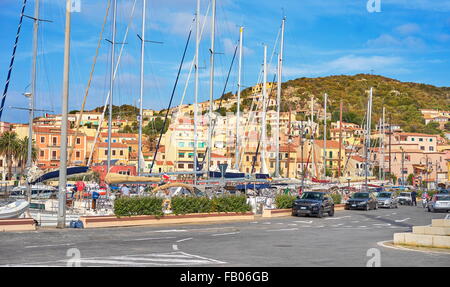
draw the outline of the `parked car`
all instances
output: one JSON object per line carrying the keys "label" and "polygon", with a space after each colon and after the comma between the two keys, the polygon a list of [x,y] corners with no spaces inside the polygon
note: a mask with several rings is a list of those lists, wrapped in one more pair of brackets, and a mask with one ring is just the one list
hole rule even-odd
{"label": "parked car", "polygon": [[377,209],[378,207],[377,200],[374,194],[370,192],[355,192],[350,198],[345,205],[345,210],[358,209],[368,210],[373,209]]}
{"label": "parked car", "polygon": [[334,216],[334,203],[332,198],[330,194],[325,192],[304,192],[294,203],[292,209],[292,216],[307,215],[314,215],[320,218],[326,213],[330,216]]}
{"label": "parked car", "polygon": [[381,192],[377,195],[378,207],[397,208],[398,208],[398,199],[395,193],[393,192]]}
{"label": "parked car", "polygon": [[401,192],[398,197],[398,202],[402,205],[408,205],[412,206],[412,199],[411,192]]}
{"label": "parked car", "polygon": [[437,194],[433,196],[432,200],[427,203],[427,206],[428,212],[432,212],[443,211],[447,212],[450,211],[450,195],[446,194]]}

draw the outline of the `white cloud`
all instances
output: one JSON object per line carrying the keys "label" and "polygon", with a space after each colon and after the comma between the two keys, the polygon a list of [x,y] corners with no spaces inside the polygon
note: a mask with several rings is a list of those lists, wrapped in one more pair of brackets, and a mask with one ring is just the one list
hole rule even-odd
{"label": "white cloud", "polygon": [[412,23],[406,23],[408,24],[401,25],[395,28],[395,31],[403,35],[407,35],[414,34],[420,31],[421,30],[419,25]]}

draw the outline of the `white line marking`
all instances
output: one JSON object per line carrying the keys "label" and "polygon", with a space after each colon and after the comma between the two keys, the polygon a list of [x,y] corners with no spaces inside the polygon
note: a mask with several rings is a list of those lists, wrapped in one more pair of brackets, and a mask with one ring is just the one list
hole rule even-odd
{"label": "white line marking", "polygon": [[177,242],[181,242],[193,239],[192,236],[191,238],[187,238],[176,241]]}
{"label": "white line marking", "polygon": [[340,224],[332,225],[333,227],[337,227],[343,225],[341,222]]}
{"label": "white line marking", "polygon": [[288,226],[297,226],[297,224],[293,223],[295,224],[288,224]]}
{"label": "white line marking", "polygon": [[256,222],[251,222],[249,223],[255,224],[259,223],[255,221]]}
{"label": "white line marking", "polygon": [[217,236],[230,235],[237,234],[241,232],[230,232],[229,233],[225,233],[215,234],[210,235],[212,236]]}
{"label": "white line marking", "polygon": [[178,250],[178,246],[175,244],[172,245],[173,250],[177,251]]}
{"label": "white line marking", "polygon": [[163,230],[151,231],[157,233],[173,232],[187,232],[187,230],[180,230],[174,229],[172,230]]}
{"label": "white line marking", "polygon": [[395,220],[395,222],[403,222],[411,218],[407,218],[405,219],[399,220]]}
{"label": "white line marking", "polygon": [[74,245],[74,243],[67,243],[65,244],[46,245],[41,245],[27,246],[24,248],[33,248],[46,247],[50,247],[65,246]]}
{"label": "white line marking", "polygon": [[333,217],[325,218],[325,220],[336,220],[346,218],[352,217],[350,216],[343,216],[341,217]]}
{"label": "white line marking", "polygon": [[379,226],[391,226],[391,224],[387,223],[383,224],[374,224],[372,225]]}
{"label": "white line marking", "polygon": [[350,221],[353,223],[359,223],[361,221]]}
{"label": "white line marking", "polygon": [[151,240],[166,239],[173,239],[177,237],[160,237],[158,238],[141,238],[135,239],[123,240],[127,242],[132,241],[144,241]]}
{"label": "white line marking", "polygon": [[271,224],[271,222],[265,222],[262,224]]}
{"label": "white line marking", "polygon": [[281,225],[285,223],[275,223]]}
{"label": "white line marking", "polygon": [[367,226],[359,226],[359,228],[367,228]]}
{"label": "white line marking", "polygon": [[289,229],[278,229],[270,230],[266,230],[267,232],[276,231],[289,231],[300,230],[297,228],[291,228]]}
{"label": "white line marking", "polygon": [[294,221],[292,222],[301,223],[305,223],[310,224],[314,221],[310,220],[312,221]]}

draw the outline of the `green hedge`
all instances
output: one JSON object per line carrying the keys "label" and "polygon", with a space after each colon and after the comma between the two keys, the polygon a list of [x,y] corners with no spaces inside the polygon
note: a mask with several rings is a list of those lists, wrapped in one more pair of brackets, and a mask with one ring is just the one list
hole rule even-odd
{"label": "green hedge", "polygon": [[207,213],[211,211],[212,207],[212,201],[205,197],[186,197],[178,196],[171,199],[171,204],[173,213],[177,215],[179,214],[198,213]]}
{"label": "green hedge", "polygon": [[247,197],[244,195],[235,196],[229,195],[230,196],[217,197],[213,198],[211,204],[211,212],[241,212],[241,213],[250,211],[251,210],[251,206],[247,203]]}
{"label": "green hedge", "polygon": [[122,197],[115,200],[114,205],[114,214],[117,216],[124,216],[145,215],[149,215],[162,216],[163,214],[162,208],[163,200],[162,198],[153,197],[153,196],[151,197]]}
{"label": "green hedge", "polygon": [[280,209],[288,209],[293,207],[294,202],[297,198],[298,197],[286,194],[280,194],[275,197],[275,203],[277,208]]}
{"label": "green hedge", "polygon": [[332,193],[331,196],[333,200],[334,204],[340,204],[342,200],[342,198],[341,194],[336,193]]}

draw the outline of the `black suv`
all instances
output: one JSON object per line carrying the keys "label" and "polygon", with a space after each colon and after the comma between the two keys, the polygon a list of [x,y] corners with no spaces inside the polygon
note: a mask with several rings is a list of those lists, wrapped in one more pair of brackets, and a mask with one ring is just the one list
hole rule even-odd
{"label": "black suv", "polygon": [[292,214],[293,216],[306,215],[314,215],[320,218],[322,217],[324,213],[328,213],[329,216],[334,216],[334,203],[332,198],[329,193],[321,192],[305,192],[293,203]]}

